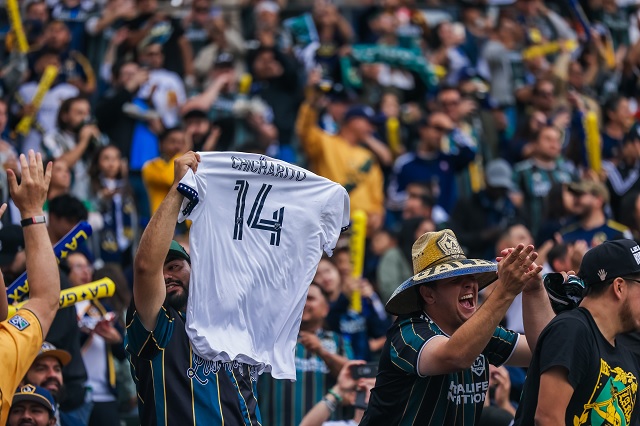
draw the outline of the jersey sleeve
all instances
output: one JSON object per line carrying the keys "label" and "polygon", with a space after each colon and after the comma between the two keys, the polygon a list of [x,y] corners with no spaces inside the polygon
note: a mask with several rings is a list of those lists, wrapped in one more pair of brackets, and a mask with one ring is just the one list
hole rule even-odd
{"label": "jersey sleeve", "polygon": [[161,352],[168,344],[171,338],[175,321],[173,315],[163,306],[161,307],[154,330],[150,332],[145,328],[133,306],[132,305],[133,313],[126,327],[125,344],[125,349],[132,357],[147,360],[151,360]]}
{"label": "jersey sleeve", "polygon": [[20,309],[14,316],[0,323],[0,359],[2,359],[2,372],[0,375],[0,397],[2,397],[2,392],[10,396],[17,387],[31,365],[41,347],[43,340],[42,329],[39,321],[35,314],[27,309]]}
{"label": "jersey sleeve", "polygon": [[420,353],[425,344],[437,335],[429,326],[427,322],[415,318],[411,318],[393,326],[389,336],[390,359],[395,366],[407,374],[414,374],[419,375],[418,369]]}
{"label": "jersey sleeve", "polygon": [[501,327],[497,327],[483,353],[487,358],[490,364],[497,366],[500,366],[508,361],[516,347],[519,338],[519,334],[513,331]]}
{"label": "jersey sleeve", "polygon": [[333,194],[324,206],[321,217],[321,226],[323,237],[323,249],[328,255],[332,255],[333,250],[336,245],[341,232],[349,227],[350,213],[350,200],[348,194],[344,188],[336,184]]}
{"label": "jersey sleeve", "polygon": [[[177,189],[185,198],[182,204],[178,219],[179,223],[187,219],[194,221],[199,217],[203,209],[204,198],[206,193],[206,180],[197,178],[195,173],[190,168],[178,184]],[[199,167],[205,167],[201,163]]]}
{"label": "jersey sleeve", "polygon": [[579,320],[571,318],[566,318],[555,322],[543,331],[538,341],[538,348],[541,374],[554,367],[564,367],[568,372],[568,382],[575,389],[586,377],[590,368],[590,358],[594,352],[592,345],[593,335],[587,324]]}

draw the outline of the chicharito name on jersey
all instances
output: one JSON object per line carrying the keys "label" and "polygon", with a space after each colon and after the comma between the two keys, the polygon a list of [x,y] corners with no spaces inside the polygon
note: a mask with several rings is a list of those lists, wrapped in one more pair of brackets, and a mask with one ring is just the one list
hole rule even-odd
{"label": "chicharito name on jersey", "polygon": [[305,180],[307,176],[305,170],[297,170],[291,167],[275,163],[262,156],[257,160],[231,156],[231,167],[236,170],[264,175],[270,175],[284,179],[300,181]]}

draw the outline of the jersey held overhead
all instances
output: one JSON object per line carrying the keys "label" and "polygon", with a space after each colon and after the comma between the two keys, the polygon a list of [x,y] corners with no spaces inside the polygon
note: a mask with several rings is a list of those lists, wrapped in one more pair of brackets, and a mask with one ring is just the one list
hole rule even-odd
{"label": "jersey held overhead", "polygon": [[296,376],[294,353],[298,331],[309,285],[313,278],[323,250],[331,255],[341,231],[349,224],[349,196],[343,187],[297,166],[261,155],[245,153],[223,152],[219,153],[201,153],[197,172],[188,171],[177,188],[186,197],[179,220],[189,219],[193,221],[190,234],[192,267],[187,315],[187,331],[195,352],[205,360],[237,361],[256,366],[259,371],[271,371],[273,378],[294,380]]}

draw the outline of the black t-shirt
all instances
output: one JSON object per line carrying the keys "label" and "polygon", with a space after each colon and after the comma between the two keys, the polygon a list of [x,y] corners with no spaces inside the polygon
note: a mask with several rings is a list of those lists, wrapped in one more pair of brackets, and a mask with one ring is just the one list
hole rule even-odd
{"label": "black t-shirt", "polygon": [[623,334],[616,337],[616,345],[620,345],[628,349],[636,355],[636,357],[640,357],[640,332],[632,332]]}
{"label": "black t-shirt", "polygon": [[530,366],[522,397],[516,415],[515,425],[534,425],[534,419],[537,406],[541,374],[554,367],[564,367],[568,372],[568,380],[574,391],[566,411],[565,425],[617,425],[624,426],[637,424],[638,416],[634,409],[636,401],[640,364],[632,352],[622,345],[611,346],[601,333],[589,312],[582,307],[560,314],[544,329],[539,338],[533,359]]}
{"label": "black t-shirt", "polygon": [[368,408],[360,425],[366,426],[420,425],[439,426],[474,426],[479,420],[489,385],[489,364],[500,365],[507,361],[513,352],[518,340],[517,333],[498,327],[483,352],[478,355],[470,369],[437,376],[420,376],[417,371],[422,348],[428,341],[436,336],[447,336],[426,314],[418,312],[410,316],[400,317],[388,331],[387,340],[381,356],[375,388],[372,390]]}

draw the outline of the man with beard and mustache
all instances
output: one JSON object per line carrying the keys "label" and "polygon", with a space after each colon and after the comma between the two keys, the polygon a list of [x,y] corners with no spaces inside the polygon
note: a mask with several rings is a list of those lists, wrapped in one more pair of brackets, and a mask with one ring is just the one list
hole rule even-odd
{"label": "man with beard and mustache", "polygon": [[36,358],[27,372],[23,380],[23,386],[29,384],[41,387],[47,390],[51,395],[55,402],[54,408],[56,421],[53,425],[60,426],[78,426],[83,424],[80,421],[59,410],[59,402],[63,397],[65,391],[62,370],[72,359],[71,354],[64,350],[56,348],[53,344],[45,341],[42,345],[41,349]]}
{"label": "man with beard and mustache", "polygon": [[528,226],[534,236],[538,234],[544,214],[544,210],[547,197],[552,186],[559,183],[566,184],[576,180],[576,170],[562,155],[562,131],[555,126],[545,126],[540,129],[536,140],[533,144],[534,150],[530,158],[515,165],[514,170],[514,182],[521,195],[523,212],[529,220]]}
{"label": "man with beard and mustache", "polygon": [[635,425],[638,421],[638,411],[634,409],[637,401],[638,377],[640,373],[640,361],[629,348],[618,340],[619,334],[640,330],[640,246],[633,240],[621,239],[606,242],[588,251],[583,258],[578,276],[585,282],[586,294],[578,308],[562,312],[542,331],[530,366],[515,421],[516,425],[602,424]]}
{"label": "man with beard and mustache", "polygon": [[615,221],[608,219],[606,214],[604,208],[609,202],[609,193],[606,187],[602,183],[594,181],[585,180],[583,181],[570,184],[568,188],[570,192],[574,195],[574,205],[578,218],[577,222],[564,228],[560,231],[564,242],[571,243],[578,241],[584,241],[591,247],[598,245],[607,240],[614,240],[624,238],[632,238],[631,233],[627,227]]}
{"label": "man with beard and mustache", "polygon": [[127,314],[126,322],[125,349],[130,362],[132,375],[136,383],[140,425],[181,425],[190,424],[255,426],[261,423],[254,387],[258,371],[241,362],[220,362],[204,361],[194,354],[185,327],[191,268],[190,256],[180,244],[172,240],[184,196],[177,191],[178,184],[190,168],[196,172],[200,158],[199,153],[189,152],[174,160],[174,183],[143,233],[134,262],[133,300]]}

